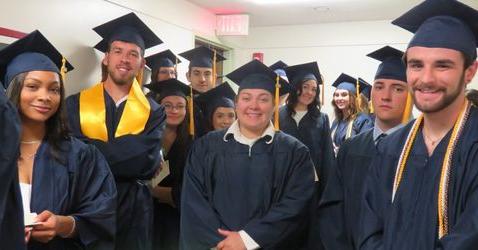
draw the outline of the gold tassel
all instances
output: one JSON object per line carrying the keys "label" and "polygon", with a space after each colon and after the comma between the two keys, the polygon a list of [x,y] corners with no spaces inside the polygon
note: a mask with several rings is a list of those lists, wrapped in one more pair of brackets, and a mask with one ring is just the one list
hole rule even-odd
{"label": "gold tassel", "polygon": [[178,59],[179,58],[175,57],[175,63],[174,68],[175,74],[175,78],[176,80],[178,76],[177,75],[177,71]]}
{"label": "gold tassel", "polygon": [[402,116],[402,124],[406,124],[411,119],[413,106],[413,101],[410,91],[407,96],[406,104],[405,109]]}
{"label": "gold tassel", "polygon": [[217,53],[215,49],[213,49],[214,53],[213,58],[213,66],[212,73],[213,77],[212,82],[212,88],[216,87],[217,73],[216,63],[217,57]]}
{"label": "gold tassel", "polygon": [[194,113],[193,96],[193,89],[191,85],[190,87],[190,96],[188,97],[187,98],[189,109],[189,131],[190,135],[194,138],[195,134],[194,117]]}
{"label": "gold tassel", "polygon": [[66,76],[67,69],[66,66],[66,60],[64,56],[62,56],[62,64],[60,70],[60,75],[62,79],[63,83],[64,84],[65,84]]}
{"label": "gold tassel", "polygon": [[361,112],[363,112],[362,107],[361,109],[362,105],[362,99],[360,95],[360,85],[359,80],[357,77],[356,84],[356,101],[357,109]]}
{"label": "gold tassel", "polygon": [[275,101],[274,120],[274,126],[276,131],[278,131],[280,130],[279,123],[279,107],[280,99],[279,90],[281,86],[280,86],[279,82],[280,78],[278,74],[276,77],[275,92]]}

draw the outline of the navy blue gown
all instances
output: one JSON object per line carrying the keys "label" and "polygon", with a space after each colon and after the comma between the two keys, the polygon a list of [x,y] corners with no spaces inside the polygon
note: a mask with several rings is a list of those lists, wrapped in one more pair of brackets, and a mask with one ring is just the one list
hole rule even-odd
{"label": "navy blue gown", "polygon": [[238,143],[231,134],[224,140],[226,130],[209,132],[193,144],[186,164],[181,201],[181,218],[180,239],[181,249],[192,249],[196,250],[209,249],[216,246],[224,238],[217,232],[218,228],[235,231],[245,230],[263,249],[294,249],[303,243],[299,241],[306,232],[305,228],[308,212],[308,208],[314,192],[314,167],[307,148],[296,139],[281,132],[276,132],[271,144],[265,143],[271,138],[268,136],[261,138],[251,147]]}
{"label": "navy blue gown", "polygon": [[369,167],[373,158],[376,154],[377,150],[373,140],[373,129],[370,129],[344,142],[340,148],[337,158],[337,168],[332,171],[320,203],[319,210],[319,224],[321,229],[320,236],[324,242],[325,249],[358,249],[358,240],[360,217],[360,209],[362,198],[362,190],[364,189],[365,179],[369,171]]}
{"label": "navy blue gown", "polygon": [[106,113],[106,124],[108,132],[108,142],[87,138],[81,132],[79,112],[79,94],[73,95],[67,98],[67,104],[69,124],[74,136],[88,143],[95,145],[105,157],[115,178],[118,193],[117,210],[117,220],[116,249],[151,249],[152,239],[153,206],[151,193],[144,181],[152,178],[159,167],[160,159],[161,138],[165,123],[165,116],[164,109],[155,102],[148,98],[151,108],[150,115],[143,132],[137,135],[126,135],[116,138],[114,136],[126,103],[125,101],[117,108],[112,98],[104,90]]}
{"label": "navy blue gown", "polygon": [[38,242],[31,238],[28,246],[29,250],[58,249],[114,249],[114,243],[116,220],[116,189],[113,177],[106,161],[99,151],[94,147],[86,144],[74,138],[66,139],[61,143],[62,155],[61,159],[54,159],[50,153],[50,145],[45,141],[39,146],[34,162],[32,178],[32,188],[30,210],[38,214],[46,210],[58,215],[73,216],[76,224],[76,237],[72,239],[64,239],[58,236],[46,244]]}
{"label": "navy blue gown", "polygon": [[296,138],[306,145],[310,152],[312,160],[319,178],[317,190],[314,196],[313,206],[311,208],[311,217],[309,222],[310,232],[307,242],[309,249],[316,249],[320,248],[321,243],[318,236],[319,229],[317,228],[319,219],[316,214],[321,197],[326,184],[328,176],[334,167],[334,155],[331,137],[330,136],[330,125],[328,116],[317,109],[313,111],[308,111],[304,117],[300,121],[298,125],[294,119],[289,114],[289,110],[288,106],[283,106],[280,110],[279,116],[280,118],[280,127],[282,131]]}
{"label": "navy blue gown", "polygon": [[[374,122],[368,114],[359,113],[355,119],[352,126],[352,130],[350,138],[363,132],[366,131],[374,126]],[[346,138],[348,123],[348,121],[340,121],[334,120],[332,124],[331,131],[335,130],[335,134],[333,136],[333,143],[338,147],[340,147],[344,141],[349,138]]]}
{"label": "navy blue gown", "polygon": [[18,174],[17,161],[19,153],[20,131],[20,121],[17,113],[17,109],[10,103],[5,95],[2,87],[0,87],[0,181],[0,240],[2,249],[25,249],[23,210],[18,178]]}
{"label": "navy blue gown", "polygon": [[478,160],[478,110],[473,107],[465,127],[456,147],[452,162],[452,167],[448,192],[448,218],[449,232],[443,238],[438,239],[437,227],[438,221],[438,190],[442,163],[448,142],[451,134],[451,130],[439,143],[431,156],[428,156],[421,128],[418,133],[410,153],[400,186],[396,194],[393,204],[391,204],[392,190],[397,162],[409,131],[412,127],[412,123],[384,139],[379,148],[379,154],[373,161],[366,181],[362,205],[361,218],[360,249],[428,249],[475,249],[478,245],[478,172],[477,164]]}

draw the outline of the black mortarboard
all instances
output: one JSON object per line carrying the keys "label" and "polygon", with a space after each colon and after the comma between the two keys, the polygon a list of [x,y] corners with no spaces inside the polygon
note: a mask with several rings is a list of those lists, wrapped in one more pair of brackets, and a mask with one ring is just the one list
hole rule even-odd
{"label": "black mortarboard", "polygon": [[[7,88],[13,78],[17,75],[21,73],[38,70],[55,72],[60,74],[60,70],[63,65],[63,56],[37,29],[29,34],[4,48],[0,52],[0,78],[3,82],[4,87]],[[72,70],[73,66],[69,62],[65,60],[65,64],[66,72]]]}
{"label": "black mortarboard", "polygon": [[367,82],[363,79],[359,77],[358,80],[359,80],[360,88],[360,93],[364,95],[369,101],[370,99],[371,92],[372,88],[372,85]]}
{"label": "black mortarboard", "polygon": [[[214,51],[206,47],[202,46],[180,53],[179,55],[185,58],[190,61],[189,67],[196,67],[213,68]],[[226,58],[222,56],[218,53],[216,53],[216,62],[222,61],[226,59]]]}
{"label": "black mortarboard", "polygon": [[474,60],[476,59],[476,50],[478,39],[478,11],[456,0],[427,0],[413,8],[392,22],[392,23],[409,31],[415,33],[407,48],[416,46],[434,48],[447,48],[463,52],[464,54]]}
{"label": "black mortarboard", "polygon": [[145,87],[156,93],[160,94],[160,98],[159,102],[164,98],[168,96],[180,96],[186,98],[190,93],[190,86],[189,86],[182,82],[174,78],[170,79],[164,81],[156,82],[145,85]]}
{"label": "black mortarboard", "polygon": [[297,89],[298,85],[302,82],[309,80],[314,80],[316,81],[318,85],[322,84],[321,76],[317,62],[311,62],[309,63],[301,64],[287,67],[285,70],[290,83],[293,87]]}
{"label": "black mortarboard", "polygon": [[382,62],[378,67],[376,74],[374,79],[392,79],[407,82],[406,71],[406,67],[402,59],[404,52],[389,46],[386,46],[373,52],[368,54],[367,56]]}
{"label": "black mortarboard", "polygon": [[175,65],[180,63],[181,62],[172,51],[168,49],[168,50],[163,51],[149,56],[145,58],[146,62],[146,64],[149,68],[153,70],[162,67],[175,67]]}
{"label": "black mortarboard", "polygon": [[286,66],[287,67],[289,66],[281,60],[278,61],[268,67],[271,69],[277,74],[281,77],[288,81],[287,76],[285,70]]}
{"label": "black mortarboard", "polygon": [[141,21],[137,15],[133,13],[130,13],[93,28],[93,30],[103,38],[95,47],[97,49],[103,52],[107,51],[109,45],[114,41],[121,41],[136,44],[144,51],[144,50],[162,43],[161,39],[155,35],[155,33]]}
{"label": "black mortarboard", "polygon": [[218,107],[222,107],[235,108],[234,101],[236,95],[234,91],[228,83],[224,81],[224,83],[210,90],[199,95],[195,100],[201,106],[201,110],[203,110],[208,118],[211,119],[213,113]]}
{"label": "black mortarboard", "polygon": [[356,93],[356,84],[357,80],[354,78],[344,73],[343,73],[333,82],[332,86],[337,88],[338,89],[342,89],[347,90],[353,93]]}
{"label": "black mortarboard", "polygon": [[[275,93],[275,89],[277,74],[272,70],[261,62],[257,60],[252,60],[252,61],[240,67],[234,71],[228,74],[227,77],[236,83],[239,87],[239,92],[243,89],[263,89],[268,91],[274,95]],[[281,96],[291,91],[289,87],[287,87],[288,83],[283,79],[279,76],[279,85],[282,87],[278,90]]]}

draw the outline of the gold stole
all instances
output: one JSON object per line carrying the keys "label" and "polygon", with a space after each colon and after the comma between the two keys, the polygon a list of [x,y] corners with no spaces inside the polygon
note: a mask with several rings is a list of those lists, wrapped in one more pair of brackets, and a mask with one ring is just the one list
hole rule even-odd
{"label": "gold stole", "polygon": [[[106,113],[103,82],[100,82],[94,86],[80,93],[79,103],[80,123],[82,133],[89,138],[108,142],[108,132],[106,124]],[[138,83],[135,79],[130,89],[121,118],[115,133],[115,138],[125,135],[132,134],[138,134],[143,131],[148,120],[151,108],[147,99],[143,93]]]}
{"label": "gold stole", "polygon": [[[447,217],[448,209],[448,190],[451,168],[452,168],[451,164],[456,145],[459,139],[469,115],[471,105],[470,105],[468,100],[465,100],[464,108],[461,110],[457,120],[454,125],[448,144],[442,164],[438,195],[438,238],[440,239],[448,233],[448,215]],[[392,204],[396,196],[396,193],[399,187],[406,167],[406,163],[416,137],[423,120],[423,113],[415,121],[408,135],[400,156],[396,169],[392,193]]]}

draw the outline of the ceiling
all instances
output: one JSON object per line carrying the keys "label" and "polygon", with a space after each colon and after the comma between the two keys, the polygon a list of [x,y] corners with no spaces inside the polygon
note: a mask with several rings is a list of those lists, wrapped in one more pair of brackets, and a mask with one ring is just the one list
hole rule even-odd
{"label": "ceiling", "polygon": [[[186,0],[208,10],[215,14],[250,14],[250,26],[255,27],[261,26],[292,25],[308,24],[332,22],[360,21],[381,20],[390,20],[399,16],[423,0],[289,0],[290,3],[279,3],[282,2],[288,2],[283,0],[271,0],[272,4],[259,4],[252,2],[255,0]],[[478,0],[462,0],[460,1],[478,9]]]}

